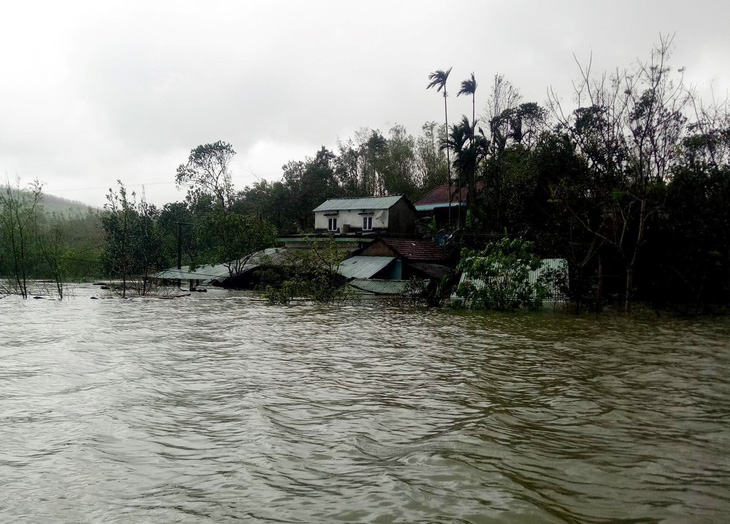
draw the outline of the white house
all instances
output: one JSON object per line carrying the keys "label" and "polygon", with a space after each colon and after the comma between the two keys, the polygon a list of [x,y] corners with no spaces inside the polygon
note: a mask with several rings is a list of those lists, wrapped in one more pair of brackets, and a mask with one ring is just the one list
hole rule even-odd
{"label": "white house", "polygon": [[387,233],[401,235],[413,235],[416,231],[416,209],[406,197],[402,196],[338,199],[331,199],[326,201],[313,210],[315,214],[315,231],[319,233],[327,232],[344,234],[349,233]]}

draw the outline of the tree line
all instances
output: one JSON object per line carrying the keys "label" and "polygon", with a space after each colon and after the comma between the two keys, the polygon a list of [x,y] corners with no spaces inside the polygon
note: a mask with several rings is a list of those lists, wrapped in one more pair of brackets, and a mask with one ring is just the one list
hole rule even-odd
{"label": "tree line", "polygon": [[[228,262],[232,274],[240,270],[250,252],[272,244],[277,235],[312,231],[312,209],[328,198],[406,194],[413,202],[438,184],[452,184],[455,201],[461,194],[459,187],[467,188],[465,205],[455,207],[445,231],[451,249],[482,249],[488,241],[508,236],[530,242],[538,256],[567,259],[569,268],[568,296],[577,304],[598,308],[606,302],[621,302],[627,310],[635,299],[666,305],[676,303],[727,304],[730,299],[730,118],[726,102],[705,105],[684,81],[683,70],[670,66],[672,39],[664,36],[645,59],[610,73],[593,71],[590,61],[579,65],[571,104],[550,90],[546,103],[524,100],[518,88],[502,75],[493,76],[483,97],[474,73],[462,81],[456,94],[471,97],[472,113],[449,123],[448,106],[452,69],[437,70],[428,75],[425,88],[434,88],[444,99],[444,123],[426,122],[416,137],[397,124],[386,132],[364,128],[332,149],[322,147],[311,156],[284,164],[280,181],[260,181],[239,190],[232,186],[229,166],[235,151],[232,145],[221,141],[196,147],[174,175],[179,186],[187,188],[186,199],[156,208],[126,191],[123,185],[110,189],[107,206],[97,219],[105,239],[96,253],[101,273],[122,280],[181,263],[193,265]],[[9,218],[5,220],[0,268],[7,276],[15,256],[8,249]]]}

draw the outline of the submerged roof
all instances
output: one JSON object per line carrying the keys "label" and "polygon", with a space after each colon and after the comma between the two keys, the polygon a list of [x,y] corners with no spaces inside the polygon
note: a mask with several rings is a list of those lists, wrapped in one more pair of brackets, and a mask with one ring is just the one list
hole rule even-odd
{"label": "submerged roof", "polygon": [[411,264],[411,267],[416,269],[427,275],[432,278],[439,278],[451,276],[453,274],[453,270],[449,267],[441,264],[425,262],[417,262]]}
{"label": "submerged roof", "polygon": [[399,295],[405,293],[407,287],[409,282],[405,280],[393,280],[371,279],[353,279],[348,284],[359,291],[381,295]]}
{"label": "submerged roof", "polygon": [[[223,264],[198,266],[194,271],[190,271],[190,266],[184,266],[180,269],[172,268],[162,271],[154,275],[154,278],[174,280],[223,280],[230,277],[230,272],[228,268],[232,263],[221,263]],[[250,257],[243,268],[242,273],[249,271],[257,267],[263,263],[277,265],[282,263],[286,256],[287,248],[268,248],[257,252]]]}
{"label": "submerged roof", "polygon": [[376,256],[355,256],[344,260],[340,263],[338,271],[341,275],[347,278],[366,279],[371,277],[383,269],[395,259],[394,257]]}
{"label": "submerged roof", "polygon": [[367,210],[388,209],[404,197],[402,194],[398,196],[359,198],[331,199],[321,204],[313,210],[314,212],[325,211],[352,210]]}
{"label": "submerged roof", "polygon": [[179,269],[175,268],[171,268],[155,274],[154,277],[160,279],[179,280],[221,280],[229,277],[230,273],[228,267],[224,264],[206,265],[197,267],[194,271],[191,271],[190,266],[183,266]]}

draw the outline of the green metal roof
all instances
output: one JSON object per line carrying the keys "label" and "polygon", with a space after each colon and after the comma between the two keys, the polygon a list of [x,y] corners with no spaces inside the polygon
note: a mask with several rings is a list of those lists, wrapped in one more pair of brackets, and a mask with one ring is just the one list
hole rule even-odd
{"label": "green metal roof", "polygon": [[325,211],[352,210],[371,210],[388,209],[405,196],[400,195],[397,196],[361,198],[341,199],[330,199],[321,204],[313,210],[314,212]]}
{"label": "green metal roof", "polygon": [[369,256],[355,256],[344,260],[339,264],[338,272],[346,278],[368,279],[383,269],[395,259],[395,257]]}

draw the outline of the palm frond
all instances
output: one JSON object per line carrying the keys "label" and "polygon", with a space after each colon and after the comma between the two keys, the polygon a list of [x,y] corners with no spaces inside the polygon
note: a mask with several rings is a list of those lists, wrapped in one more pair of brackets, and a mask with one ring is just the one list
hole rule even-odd
{"label": "palm frond", "polygon": [[468,95],[474,95],[478,85],[475,79],[474,73],[472,73],[470,79],[465,80],[461,82],[461,88],[457,95],[459,96],[463,94]]}
{"label": "palm frond", "polygon": [[429,74],[428,79],[429,77],[430,82],[427,87],[428,90],[433,87],[437,87],[437,92],[440,92],[443,88],[445,92],[446,84],[447,80],[452,68],[445,71],[441,70],[437,70]]}

